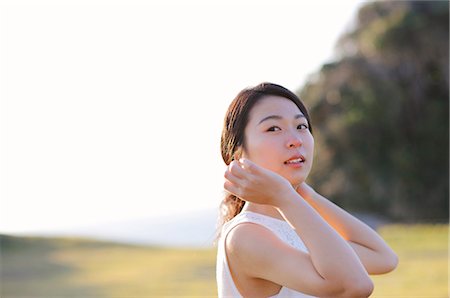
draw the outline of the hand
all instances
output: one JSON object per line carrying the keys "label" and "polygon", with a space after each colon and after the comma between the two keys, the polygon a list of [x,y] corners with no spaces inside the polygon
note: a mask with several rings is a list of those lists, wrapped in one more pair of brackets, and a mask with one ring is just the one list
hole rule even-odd
{"label": "hand", "polygon": [[242,158],[239,161],[235,160],[230,163],[224,175],[225,177],[225,181],[224,186],[225,190],[242,199],[243,200],[259,204],[265,204],[277,207],[283,202],[283,199],[287,199],[289,194],[295,193],[294,189],[287,179],[276,173],[259,166],[247,159]]}
{"label": "hand", "polygon": [[309,199],[313,196],[314,192],[315,192],[313,188],[304,182],[302,182],[302,183],[295,188],[295,189],[300,196],[305,199]]}
{"label": "hand", "polygon": [[315,193],[315,190],[305,182],[302,182],[302,183],[295,188],[295,189],[299,195],[307,201],[312,199]]}

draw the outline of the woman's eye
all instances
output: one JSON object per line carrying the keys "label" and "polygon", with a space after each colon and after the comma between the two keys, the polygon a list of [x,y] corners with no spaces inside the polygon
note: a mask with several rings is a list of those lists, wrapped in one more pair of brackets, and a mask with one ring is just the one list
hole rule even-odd
{"label": "woman's eye", "polygon": [[276,126],[274,126],[270,127],[267,131],[275,131],[282,130],[280,128]]}
{"label": "woman's eye", "polygon": [[301,124],[297,126],[297,129],[308,129],[308,125],[304,124]]}

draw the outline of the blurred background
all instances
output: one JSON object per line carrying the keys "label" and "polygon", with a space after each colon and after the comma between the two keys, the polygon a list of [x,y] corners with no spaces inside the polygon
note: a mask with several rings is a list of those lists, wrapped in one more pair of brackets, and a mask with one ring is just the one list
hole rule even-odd
{"label": "blurred background", "polygon": [[223,195],[222,178],[225,167],[220,157],[219,145],[222,121],[229,103],[242,88],[266,81],[280,84],[297,93],[310,109],[316,146],[314,166],[308,182],[321,193],[375,228],[399,254],[400,264],[396,271],[384,276],[375,276],[375,297],[448,297],[449,135],[449,1],[390,1],[370,2],[351,0],[317,3],[290,1],[227,2],[135,1],[3,1],[0,7],[0,235],[1,297],[105,297],[216,296],[214,239],[217,210]]}

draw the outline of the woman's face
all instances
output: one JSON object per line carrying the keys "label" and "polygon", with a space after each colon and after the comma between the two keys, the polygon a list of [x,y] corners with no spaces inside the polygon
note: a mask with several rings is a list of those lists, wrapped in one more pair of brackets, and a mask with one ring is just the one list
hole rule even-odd
{"label": "woman's face", "polygon": [[263,167],[279,174],[287,179],[291,184],[295,186],[305,181],[312,167],[314,146],[314,139],[308,128],[309,124],[307,120],[295,103],[288,99],[278,96],[265,96],[256,103],[252,108],[249,115],[249,120],[244,132],[245,138],[244,142],[245,146],[243,156]]}

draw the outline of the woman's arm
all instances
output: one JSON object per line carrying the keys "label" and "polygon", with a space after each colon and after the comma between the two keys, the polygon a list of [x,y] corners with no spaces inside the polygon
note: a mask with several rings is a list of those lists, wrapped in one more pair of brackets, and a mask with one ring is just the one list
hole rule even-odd
{"label": "woman's arm", "polygon": [[250,272],[245,272],[252,277],[265,279],[302,291],[306,291],[321,296],[329,295],[335,297],[367,297],[373,291],[373,285],[367,273],[358,257],[349,244],[296,192],[286,179],[247,160],[243,160],[240,164],[233,162],[229,167],[225,175],[226,180],[224,186],[226,190],[245,200],[260,204],[273,205],[293,227],[308,249],[309,255],[290,249],[276,240],[268,241],[267,236],[261,236],[264,232],[248,226],[236,227],[236,234],[231,233],[230,242],[227,241],[227,251],[232,259],[239,260],[238,264],[250,268]]}
{"label": "woman's arm", "polygon": [[348,242],[360,259],[369,274],[381,274],[389,272],[395,269],[398,263],[398,258],[395,253],[377,233],[364,223],[316,192],[316,191],[304,182],[297,188],[297,192]]}

